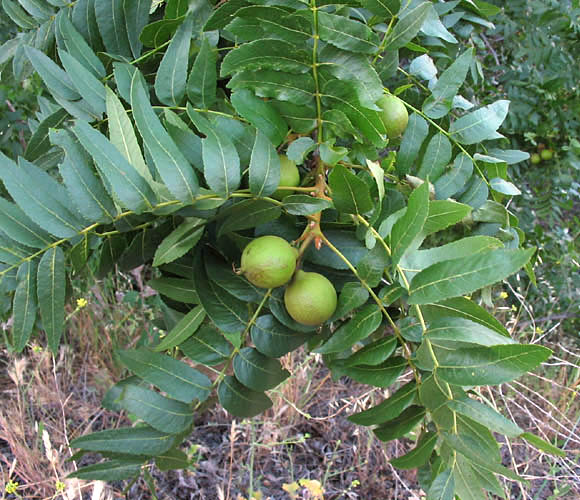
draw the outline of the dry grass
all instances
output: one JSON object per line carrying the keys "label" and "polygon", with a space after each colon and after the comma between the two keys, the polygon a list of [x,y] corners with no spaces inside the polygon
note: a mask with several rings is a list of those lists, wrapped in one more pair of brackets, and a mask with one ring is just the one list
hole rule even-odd
{"label": "dry grass", "polygon": [[[296,491],[294,498],[317,498],[317,489],[324,490],[323,499],[424,499],[413,471],[396,471],[387,460],[408,451],[414,444],[409,438],[385,445],[377,441],[368,429],[350,424],[345,416],[374,405],[388,395],[387,391],[374,389],[344,378],[334,381],[318,357],[299,351],[287,355],[282,361],[294,376],[271,394],[275,406],[265,414],[250,420],[236,421],[218,406],[200,416],[185,448],[191,458],[191,469],[166,473],[151,469],[156,498],[142,478],[123,493],[125,485],[69,480],[65,477],[77,467],[67,446],[71,439],[96,430],[128,425],[130,420],[101,408],[100,400],[107,388],[123,374],[112,353],[118,346],[133,346],[151,327],[151,311],[139,303],[127,303],[118,295],[104,293],[113,287],[93,288],[88,307],[72,315],[67,342],[56,357],[38,348],[30,348],[24,356],[13,357],[1,352],[3,397],[0,408],[0,479],[5,486],[10,479],[19,483],[17,492],[22,498],[107,499],[119,498],[140,499],[291,499],[289,491]],[[553,498],[572,499],[580,497],[580,419],[577,391],[580,371],[580,349],[550,341],[559,337],[555,330],[547,338],[536,338],[556,351],[546,366],[524,379],[492,389],[482,389],[481,395],[522,426],[567,450],[566,459],[555,459],[539,452],[519,440],[502,444],[504,463],[530,481],[525,489],[516,483],[505,482],[506,498],[533,500]]]}

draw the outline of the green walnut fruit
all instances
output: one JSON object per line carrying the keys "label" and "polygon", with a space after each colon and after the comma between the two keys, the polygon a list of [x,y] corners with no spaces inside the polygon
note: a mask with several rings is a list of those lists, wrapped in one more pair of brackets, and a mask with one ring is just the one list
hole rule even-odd
{"label": "green walnut fruit", "polygon": [[[279,186],[297,187],[300,183],[300,174],[295,162],[292,161],[284,155],[279,155],[280,163],[280,179]],[[281,201],[284,197],[295,193],[292,190],[278,189],[270,196]]]}
{"label": "green walnut fruit", "polygon": [[393,95],[385,95],[377,101],[377,105],[381,108],[380,116],[386,128],[388,138],[392,139],[400,136],[405,130],[408,124],[409,116],[405,105],[399,98]]}
{"label": "green walnut fruit", "polygon": [[277,236],[263,236],[254,240],[247,245],[242,253],[241,262],[241,273],[254,285],[261,288],[274,288],[285,284],[291,279],[296,269],[297,251],[285,240]]}
{"label": "green walnut fruit", "polygon": [[540,156],[542,160],[551,160],[553,157],[553,151],[549,149],[544,149],[540,152]]}
{"label": "green walnut fruit", "polygon": [[292,318],[299,323],[306,325],[313,326],[318,325],[326,321],[332,316],[336,309],[337,303],[337,296],[336,291],[332,283],[325,277],[321,274],[299,270],[296,274],[293,280],[286,289],[284,296],[284,300],[287,311]]}
{"label": "green walnut fruit", "polygon": [[541,158],[539,154],[537,153],[533,153],[530,158],[531,163],[534,164],[538,164],[541,162]]}

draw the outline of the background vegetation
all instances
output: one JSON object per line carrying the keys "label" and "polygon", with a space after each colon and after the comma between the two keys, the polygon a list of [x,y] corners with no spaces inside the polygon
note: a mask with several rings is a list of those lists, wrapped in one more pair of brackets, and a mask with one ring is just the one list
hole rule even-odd
{"label": "background vegetation", "polygon": [[[255,498],[323,498],[357,498],[379,498],[379,494],[396,498],[419,498],[418,476],[397,471],[387,463],[387,456],[399,454],[396,442],[385,449],[365,430],[354,431],[343,416],[368,405],[379,395],[352,381],[332,381],[319,356],[295,352],[283,361],[295,378],[278,388],[272,419],[233,420],[221,409],[201,418],[189,442],[189,469],[165,475],[155,471],[133,485],[119,484],[108,486],[65,479],[70,467],[67,445],[72,436],[125,424],[127,419],[100,407],[102,395],[123,373],[114,349],[135,347],[159,330],[155,312],[160,304],[155,291],[145,285],[147,269],[140,268],[130,273],[121,271],[92,287],[76,282],[73,296],[88,300],[71,309],[65,342],[56,358],[36,344],[23,358],[2,352],[4,397],[0,414],[0,436],[3,440],[1,472],[5,496],[79,498],[82,493],[111,498],[125,489],[129,498],[150,498],[154,490],[159,498],[172,498],[185,492],[193,498],[234,498],[238,495]],[[534,152],[540,144],[555,151],[554,159],[535,165],[525,162],[510,168],[518,186],[524,186],[522,196],[515,198],[510,208],[517,213],[528,240],[540,248],[536,269],[537,285],[523,277],[509,281],[511,286],[492,298],[497,310],[515,336],[525,342],[540,342],[555,349],[556,357],[533,377],[488,391],[490,400],[527,425],[539,428],[543,437],[576,454],[576,460],[557,461],[524,446],[501,449],[506,461],[532,478],[531,498],[576,498],[580,494],[578,461],[580,412],[576,392],[579,378],[578,313],[580,302],[579,230],[580,110],[579,71],[577,67],[579,2],[536,1],[494,2],[503,8],[483,34],[477,30],[464,34],[478,48],[478,64],[472,68],[469,91],[482,105],[505,97],[513,102],[502,130],[510,147]],[[31,133],[25,121],[35,115],[40,82],[31,74],[21,81],[3,78],[0,87],[0,149],[12,158],[22,153]],[[16,31],[4,15],[0,20],[0,33],[9,40]],[[529,498],[516,483],[509,492],[511,498]],[[416,81],[417,75],[399,74],[399,85]],[[404,64],[418,56],[408,51]]]}

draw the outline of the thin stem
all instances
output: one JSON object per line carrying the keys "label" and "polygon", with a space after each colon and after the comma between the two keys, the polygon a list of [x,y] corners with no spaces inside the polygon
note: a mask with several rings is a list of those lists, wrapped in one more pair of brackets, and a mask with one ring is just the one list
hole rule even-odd
{"label": "thin stem", "polygon": [[318,8],[316,5],[316,0],[310,0],[310,8],[313,13],[313,27],[314,31],[313,36],[312,65],[313,77],[315,85],[315,92],[317,112],[317,139],[319,145],[322,141],[323,135],[322,106],[321,101],[321,96],[318,75],[318,65],[317,56],[319,39],[318,28]]}
{"label": "thin stem", "polygon": [[[414,305],[414,308],[421,325],[423,334],[423,341],[427,347],[428,351],[433,362],[434,368],[434,374],[439,366],[439,363],[435,353],[430,339],[425,336],[427,329],[426,323],[423,314],[419,305]],[[358,220],[362,222],[372,233],[375,237],[383,246],[388,254],[391,255],[391,250],[382,237],[362,216],[358,215]],[[402,268],[397,264],[396,269],[402,280],[408,292],[410,289],[410,285],[406,276]],[[449,400],[453,400],[453,394],[450,385],[446,382],[444,382],[444,388]],[[457,424],[456,413],[453,411],[453,417],[454,421],[453,428],[454,433],[457,433]]]}
{"label": "thin stem", "polygon": [[[80,230],[75,236],[67,238],[63,238],[53,242],[41,249],[26,257],[21,259],[18,263],[11,265],[0,271],[0,279],[14,269],[18,268],[23,263],[34,259],[52,248],[59,246],[68,242],[73,238],[79,235],[85,235],[93,231],[105,223],[94,223]],[[179,200],[171,200],[159,203],[151,207],[150,212],[173,205],[177,205],[183,203]],[[108,224],[116,222],[124,218],[135,214],[135,211],[128,210],[119,214],[105,224]],[[219,195],[213,194],[201,195],[195,198],[195,202],[207,199],[220,199]],[[274,203],[281,203],[276,200],[267,199],[270,200]]]}
{"label": "thin stem", "polygon": [[353,274],[377,304],[379,308],[393,329],[396,337],[403,347],[406,360],[412,370],[417,383],[420,383],[420,376],[416,367],[411,360],[412,352],[402,336],[401,331],[385,308],[381,300],[367,283],[361,278],[356,269],[346,256],[344,256],[323,234],[322,236],[323,243],[329,247],[347,266]]}
{"label": "thin stem", "polygon": [[403,100],[404,105],[411,110],[419,115],[427,121],[442,133],[450,140],[465,154],[471,159],[480,177],[484,180],[487,185],[489,185],[489,183],[485,176],[479,167],[475,159],[448,131],[443,128],[433,120],[420,110]]}
{"label": "thin stem", "polygon": [[[208,113],[247,123],[250,123],[243,118],[229,113],[213,110],[205,108],[192,108],[194,111],[202,113]],[[155,109],[167,109],[181,111],[186,111],[188,108],[181,106],[151,106]]]}
{"label": "thin stem", "polygon": [[[243,346],[252,325],[254,324],[266,302],[271,295],[272,289],[268,289],[253,315],[247,324],[241,336],[240,346]],[[234,358],[240,351],[240,347],[235,347],[221,371],[211,385],[210,392],[212,392],[223,379],[230,366]],[[202,402],[198,402],[194,409],[194,411],[198,409]]]}
{"label": "thin stem", "polygon": [[[358,220],[370,230],[373,235],[383,246],[390,257],[391,253],[391,250],[379,233],[361,216],[357,215]],[[413,305],[422,328],[423,338],[428,330],[421,310],[419,305]],[[406,276],[402,268],[398,265],[396,265],[396,270],[402,279],[402,280],[408,293],[410,289],[410,285]],[[432,347],[430,340],[425,338],[425,342],[426,342],[435,367],[439,366],[439,364]]]}
{"label": "thin stem", "polygon": [[[165,42],[161,45],[145,53],[138,58],[133,60],[129,64],[133,65],[138,63],[148,58],[166,47],[170,44],[171,40],[167,40],[169,41]],[[114,76],[114,73],[111,73],[104,78],[104,81],[108,81],[110,79]]]}
{"label": "thin stem", "polygon": [[388,39],[388,35],[389,35],[393,25],[396,18],[394,15],[391,19],[383,38],[380,45],[378,50],[373,59],[372,64],[374,66],[381,53],[383,52],[386,46]]}

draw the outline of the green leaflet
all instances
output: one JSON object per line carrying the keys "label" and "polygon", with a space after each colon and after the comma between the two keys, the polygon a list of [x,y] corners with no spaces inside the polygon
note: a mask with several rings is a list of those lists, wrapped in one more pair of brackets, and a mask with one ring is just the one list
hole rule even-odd
{"label": "green leaflet", "polygon": [[37,286],[37,261],[27,261],[19,266],[16,279],[18,283],[16,289],[13,300],[13,315],[14,317],[12,329],[12,346],[17,353],[23,350],[31,336],[36,318],[37,306],[37,298],[36,294]]}
{"label": "green leaflet", "polygon": [[498,249],[471,257],[466,257],[440,262],[432,265],[417,274],[413,279],[410,286],[409,303],[414,304],[420,304],[435,303],[448,298],[464,295],[501,280],[519,270],[531,257],[535,251],[534,247],[526,250],[512,250]]}
{"label": "green leaflet", "polygon": [[376,147],[380,147],[384,145],[384,135],[386,132],[384,125],[377,111],[366,108],[360,103],[356,87],[350,82],[330,79],[323,88],[323,101],[328,107],[337,108],[345,114],[355,127],[357,127]]}
{"label": "green leaflet", "polygon": [[458,317],[439,317],[430,322],[424,335],[434,344],[444,346],[448,343],[457,342],[482,345],[515,344],[516,342],[509,337],[492,329],[479,323]]}
{"label": "green leaflet", "polygon": [[59,109],[47,117],[40,123],[28,143],[24,158],[30,161],[35,161],[50,149],[49,132],[50,129],[59,129],[68,117],[67,112],[63,109]]}
{"label": "green leaflet", "polygon": [[308,53],[302,50],[298,50],[291,44],[282,40],[272,39],[262,39],[247,43],[227,53],[222,62],[220,73],[222,77],[234,74],[242,70],[249,70],[262,69],[266,68],[285,72],[298,74],[310,71],[310,57]]}
{"label": "green leaflet", "polygon": [[373,205],[370,195],[370,190],[366,184],[342,165],[338,165],[333,168],[329,178],[329,184],[333,192],[333,200],[337,209],[346,213],[363,214],[371,210]]}
{"label": "green leaflet", "polygon": [[318,14],[319,32],[321,39],[337,47],[345,50],[367,54],[374,54],[378,49],[379,42],[378,37],[370,28],[363,24],[342,16],[335,15],[320,11]]}
{"label": "green leaflet", "polygon": [[[217,327],[223,332],[227,334],[236,335],[243,331],[249,319],[248,309],[246,303],[230,295],[221,287],[208,279],[201,253],[197,253],[194,259],[194,279],[200,302],[203,306],[208,316]],[[228,336],[228,340],[233,340]]]}
{"label": "green leaflet", "polygon": [[401,266],[404,271],[409,281],[419,272],[429,266],[442,261],[469,256],[503,247],[501,241],[496,238],[485,236],[470,236],[439,247],[435,247],[424,250],[416,250],[408,253],[401,261]]}
{"label": "green leaflet", "polygon": [[142,44],[148,47],[158,48],[170,40],[173,35],[184,20],[186,16],[182,16],[174,19],[165,19],[153,22],[145,26],[141,32],[139,39]]}
{"label": "green leaflet", "polygon": [[303,195],[297,194],[283,197],[284,208],[286,212],[292,215],[311,215],[329,208],[332,208],[332,203],[328,200],[320,198],[316,198],[308,195]]}
{"label": "green leaflet", "polygon": [[14,240],[24,245],[34,248],[42,248],[52,242],[51,236],[42,229],[26,216],[24,212],[16,205],[0,197],[0,226],[7,235]]}
{"label": "green leaflet", "polygon": [[118,354],[121,361],[124,365],[137,375],[160,389],[176,400],[186,403],[190,403],[194,400],[203,401],[208,397],[210,391],[211,383],[206,376],[182,362],[165,355],[157,353],[144,349],[119,351]]}
{"label": "green leaflet", "polygon": [[168,106],[179,106],[181,103],[185,94],[188,66],[189,50],[193,25],[193,17],[189,14],[177,30],[158,67],[155,82],[155,92],[160,101]]}
{"label": "green leaflet", "polygon": [[335,331],[329,340],[314,352],[325,354],[335,352],[341,352],[351,347],[357,342],[365,338],[377,329],[381,323],[382,319],[382,313],[376,304],[370,304],[359,310],[355,316]]}
{"label": "green leaflet", "polygon": [[416,113],[412,113],[409,118],[409,122],[405,131],[397,157],[396,167],[398,175],[405,175],[410,169],[418,155],[422,144],[428,134],[428,125],[424,118]]}
{"label": "green leaflet", "polygon": [[16,1],[12,0],[2,0],[2,6],[7,15],[11,18],[13,22],[23,29],[27,30],[35,28],[38,24],[36,20],[32,17],[27,14],[20,6]]}
{"label": "green leaflet", "polygon": [[155,457],[155,464],[159,470],[164,471],[180,469],[185,469],[189,467],[190,463],[188,456],[182,451],[176,448],[173,448],[162,454]]}
{"label": "green leaflet", "polygon": [[534,345],[509,344],[468,348],[458,348],[448,352],[438,351],[437,355],[439,363],[437,372],[442,379],[452,384],[461,386],[498,384],[512,380],[535,368],[550,357],[552,351],[546,347]]}
{"label": "green leaflet", "polygon": [[64,254],[60,247],[53,247],[44,253],[38,265],[37,278],[38,306],[39,305],[43,328],[46,334],[49,348],[56,355],[64,328],[65,314],[65,294],[66,290],[65,273],[65,263]]}
{"label": "green leaflet", "polygon": [[470,500],[487,500],[488,496],[484,491],[484,487],[476,471],[479,467],[462,455],[459,455],[456,463],[453,469],[453,480],[455,484],[455,493],[462,498],[466,498]]}
{"label": "green leaflet", "polygon": [[422,25],[429,11],[432,7],[431,2],[422,2],[417,5],[415,4],[413,8],[404,12],[404,17],[401,17],[391,32],[385,49],[394,50],[403,47],[415,37]]}
{"label": "green leaflet", "polygon": [[251,329],[251,338],[258,351],[270,357],[280,357],[289,352],[293,351],[305,342],[310,336],[306,334],[302,334],[291,329],[278,322],[274,316],[269,315],[260,316],[255,322]]}
{"label": "green leaflet", "polygon": [[98,29],[107,52],[117,55],[131,58],[133,54],[131,48],[128,31],[129,25],[132,20],[128,18],[124,8],[125,1],[121,0],[94,0],[94,9]]}
{"label": "green leaflet", "polygon": [[231,97],[232,104],[238,113],[252,123],[255,127],[263,132],[270,140],[274,146],[278,146],[284,139],[288,132],[288,127],[276,109],[270,104],[256,97],[253,93],[246,89],[235,90]]}
{"label": "green leaflet", "polygon": [[241,274],[235,272],[230,263],[221,259],[214,255],[208,254],[205,259],[205,265],[208,276],[210,280],[218,285],[230,294],[243,301],[255,303],[260,303],[266,293],[265,289],[259,288],[252,284]]}
{"label": "green leaflet", "polygon": [[150,171],[144,160],[132,123],[120,100],[108,86],[106,89],[106,110],[108,119],[109,139],[123,155],[127,160],[152,187],[155,185]]}
{"label": "green leaflet", "polygon": [[490,407],[473,399],[462,399],[460,400],[450,400],[447,404],[452,410],[471,418],[484,425],[493,431],[501,433],[509,437],[516,437],[522,434],[523,430],[518,426]]}
{"label": "green leaflet", "polygon": [[188,161],[177,147],[166,130],[162,126],[150,103],[143,78],[138,70],[133,76],[131,87],[131,100],[135,121],[146,147],[153,159],[155,166],[165,185],[174,196],[185,203],[193,203],[199,188],[199,184],[196,175]]}
{"label": "green leaflet", "polygon": [[[217,80],[217,71],[216,67],[217,61],[217,54],[210,45],[207,38],[205,36],[202,40],[202,45],[193,65],[187,83],[187,94],[190,101],[194,104],[206,109],[210,108],[216,103]],[[222,71],[223,69],[223,61],[222,63]]]}
{"label": "green leaflet", "polygon": [[255,391],[262,392],[266,390],[272,389],[277,386],[290,376],[289,372],[283,369],[279,361],[275,359],[267,357],[254,348],[247,347],[240,350],[238,354],[234,359],[233,366],[236,377],[243,385]]}
{"label": "green leaflet", "polygon": [[73,8],[72,15],[72,21],[74,26],[87,42],[95,51],[102,50],[103,47],[96,18],[95,5],[96,0],[77,0]]}
{"label": "green leaflet", "polygon": [[339,296],[336,310],[331,319],[331,321],[344,317],[353,310],[361,306],[367,302],[369,295],[368,291],[358,282],[349,282],[344,285]]}
{"label": "green leaflet", "polygon": [[151,210],[156,198],[154,193],[148,183],[139,173],[125,158],[113,144],[108,141],[105,137],[87,123],[79,121],[76,126],[71,128],[81,144],[93,158],[102,176],[108,181],[107,186],[126,207],[138,213],[147,210]]}
{"label": "green leaflet", "polygon": [[167,108],[164,111],[164,124],[166,128],[176,145],[194,168],[203,174],[202,139],[192,131],[188,125],[174,112]]}
{"label": "green leaflet", "polygon": [[59,97],[73,101],[81,98],[69,76],[60,67],[44,54],[38,50],[32,47],[26,46],[24,49],[26,55],[47,86],[50,91],[55,97]]}
{"label": "green leaflet", "polygon": [[455,491],[455,481],[450,468],[437,475],[437,476],[433,481],[427,493],[427,500],[453,500]]}
{"label": "green leaflet", "polygon": [[261,199],[248,199],[240,202],[232,206],[225,210],[220,214],[224,222],[219,227],[218,233],[220,236],[232,232],[250,228],[279,218],[281,213],[281,208],[267,200]]}
{"label": "green leaflet", "polygon": [[138,58],[141,54],[142,44],[139,37],[142,31],[149,21],[149,13],[151,5],[148,0],[134,0],[123,3],[123,7],[127,29],[127,35],[132,54],[134,58]]}
{"label": "green leaflet", "polygon": [[129,479],[135,477],[140,473],[143,462],[143,458],[137,458],[132,460],[108,460],[101,463],[80,468],[67,476],[70,477],[75,477],[82,480],[90,480],[111,481]]}
{"label": "green leaflet", "polygon": [[488,197],[489,191],[485,180],[476,173],[471,176],[471,178],[464,193],[460,196],[459,201],[470,206],[475,209],[480,208],[486,201]]}
{"label": "green leaflet", "polygon": [[197,244],[204,232],[203,221],[202,219],[192,218],[181,223],[172,233],[168,235],[156,249],[153,265],[158,266],[169,263],[183,256]]}
{"label": "green leaflet", "polygon": [[399,377],[407,366],[406,360],[399,356],[395,356],[378,365],[367,365],[347,366],[346,362],[339,360],[333,363],[332,369],[341,375],[346,375],[356,381],[378,387],[388,387]]}
{"label": "green leaflet", "polygon": [[394,17],[398,12],[401,6],[401,0],[360,0],[360,3],[367,9],[377,16],[379,16],[383,19],[390,17]]}
{"label": "green leaflet", "polygon": [[429,185],[425,181],[421,186],[414,190],[409,199],[407,210],[403,216],[395,223],[391,232],[391,257],[394,265],[398,264],[402,257],[418,235],[421,233],[429,213]]}
{"label": "green leaflet", "polygon": [[396,337],[392,336],[393,337],[384,337],[364,346],[346,359],[346,366],[367,365],[377,365],[388,359],[395,350],[398,343]]}
{"label": "green leaflet", "polygon": [[218,395],[220,403],[228,412],[236,416],[243,417],[252,417],[263,412],[272,406],[272,401],[262,392],[257,392],[247,388],[243,385],[233,376],[226,376],[219,385],[218,390]]}
{"label": "green leaflet", "polygon": [[[436,133],[430,140],[428,144],[419,170],[417,176],[423,179],[428,179],[432,183],[438,179],[441,175],[451,158],[452,152],[452,148],[451,143],[445,134],[441,133]],[[448,198],[443,196],[440,198]]]}
{"label": "green leaflet", "polygon": [[470,206],[450,200],[433,200],[429,202],[429,214],[425,222],[422,234],[427,235],[435,233],[461,221],[465,217],[470,214],[471,210],[472,210]]}
{"label": "green leaflet", "polygon": [[439,200],[447,199],[463,189],[473,172],[473,162],[469,156],[464,153],[461,153],[456,156],[452,166],[437,179],[434,184],[436,197]]}
{"label": "green leaflet", "polygon": [[0,231],[0,262],[2,262],[11,265],[18,265],[24,261],[31,252],[31,249],[27,249],[21,246],[13,240]]}
{"label": "green leaflet", "polygon": [[228,87],[237,90],[246,88],[252,90],[257,96],[265,98],[272,98],[281,101],[288,101],[297,106],[305,106],[313,103],[315,91],[315,84],[311,75],[307,74],[298,74],[288,73],[267,69],[262,70],[246,71],[237,73],[232,77],[228,83]]}
{"label": "green leaflet", "polygon": [[280,161],[276,150],[266,135],[257,128],[251,156],[249,171],[249,177],[250,189],[252,193],[257,196],[269,196],[275,191],[279,184],[280,180]]}
{"label": "green leaflet", "polygon": [[470,461],[484,470],[496,473],[517,481],[523,478],[513,473],[508,469],[497,463],[490,461],[490,457],[478,445],[478,444],[471,436],[463,434],[455,434],[443,433],[443,438],[446,444],[458,452]]}
{"label": "green leaflet", "polygon": [[230,0],[227,2],[219,5],[208,19],[203,29],[205,31],[210,31],[218,29],[222,29],[234,18],[234,14],[240,9],[249,5],[248,0]]}
{"label": "green leaflet", "polygon": [[509,333],[503,325],[494,317],[482,307],[467,298],[461,297],[456,297],[433,304],[425,305],[421,307],[424,317],[426,321],[431,321],[443,316],[461,317],[481,324],[509,338]]}
{"label": "green leaflet", "polygon": [[171,446],[175,437],[174,435],[163,433],[147,426],[148,427],[123,428],[96,432],[73,440],[70,444],[71,447],[89,451],[121,453],[124,454],[135,455],[154,456],[162,453],[168,450]]}
{"label": "green leaflet", "polygon": [[80,62],[67,52],[59,49],[59,56],[63,65],[66,70],[68,75],[74,75],[73,84],[85,101],[95,115],[100,116],[105,110],[105,87],[98,78],[94,76],[92,72],[84,67]]}
{"label": "green leaflet", "polygon": [[367,410],[352,415],[347,418],[355,424],[366,426],[378,425],[396,418],[407,408],[412,404],[416,397],[416,383],[413,381],[402,387],[381,403]]}
{"label": "green leaflet", "polygon": [[286,154],[287,157],[298,165],[304,163],[305,157],[310,152],[315,149],[316,145],[312,138],[308,137],[300,137],[291,143],[288,147]]}
{"label": "green leaflet", "polygon": [[538,449],[552,455],[562,457],[566,456],[565,452],[548,442],[528,432],[525,432],[520,436],[524,439]]}
{"label": "green leaflet", "polygon": [[466,115],[454,121],[449,128],[449,132],[453,138],[464,144],[474,144],[489,139],[495,138],[495,133],[504,120],[507,115],[509,105],[509,101],[505,100],[498,100],[498,101]]}
{"label": "green leaflet", "polygon": [[406,409],[397,417],[384,423],[373,431],[379,440],[384,441],[388,441],[399,438],[404,436],[416,427],[424,418],[426,413],[425,409],[419,406],[411,406]]}
{"label": "green leaflet", "polygon": [[426,432],[417,444],[415,448],[405,455],[391,460],[391,464],[395,467],[402,469],[410,469],[419,467],[425,463],[429,459],[438,439],[438,432]]}
{"label": "green leaflet", "polygon": [[194,361],[206,365],[211,366],[223,363],[231,354],[233,347],[216,329],[208,325],[202,325],[196,333],[179,346],[180,350],[189,358]]}
{"label": "green leaflet", "polygon": [[238,36],[240,40],[254,40],[258,37],[269,38],[277,38],[298,45],[302,45],[311,38],[312,32],[311,23],[302,17],[288,15],[288,11],[282,8],[275,6],[249,6],[242,8],[236,12],[236,18],[226,26],[227,30]]}
{"label": "green leaflet", "polygon": [[119,259],[118,264],[121,271],[129,271],[134,269],[149,262],[154,255],[164,236],[166,226],[162,226],[158,228],[144,228],[136,233],[128,246]]}
{"label": "green leaflet", "polygon": [[120,396],[118,400],[121,407],[135,415],[155,429],[161,432],[165,432],[169,434],[175,434],[186,431],[193,424],[193,413],[190,405],[165,397],[151,390],[131,384],[127,384],[123,388]]}
{"label": "green leaflet", "polygon": [[[36,166],[20,158],[20,167],[4,155],[0,152],[0,177],[9,193],[23,211],[38,225],[58,237],[73,237],[82,229],[82,223],[79,218],[57,199],[63,192],[63,187]],[[50,187],[47,191],[47,176],[51,187],[57,187],[53,198]],[[63,195],[68,198],[65,190]]]}
{"label": "green leaflet", "polygon": [[219,126],[214,126],[198,112],[188,103],[187,106],[187,114],[198,130],[207,136],[202,141],[202,153],[204,169],[204,176],[209,186],[213,191],[226,197],[240,186],[241,179],[240,162],[239,155],[233,143],[230,139],[228,134],[224,133]]}
{"label": "green leaflet", "polygon": [[464,81],[473,59],[473,54],[472,50],[467,50],[452,63],[441,75],[431,90],[432,94],[424,101],[422,109],[425,114],[431,118],[436,119],[443,117],[450,111],[453,98],[457,93]]}
{"label": "green leaflet", "polygon": [[206,316],[205,311],[202,306],[197,306],[187,313],[179,322],[162,340],[153,350],[158,352],[170,349],[181,344],[194,334],[202,323]]}
{"label": "green leaflet", "polygon": [[199,296],[195,290],[193,281],[191,279],[185,279],[170,277],[161,277],[149,281],[149,285],[158,292],[176,301],[190,304],[199,304]]}

